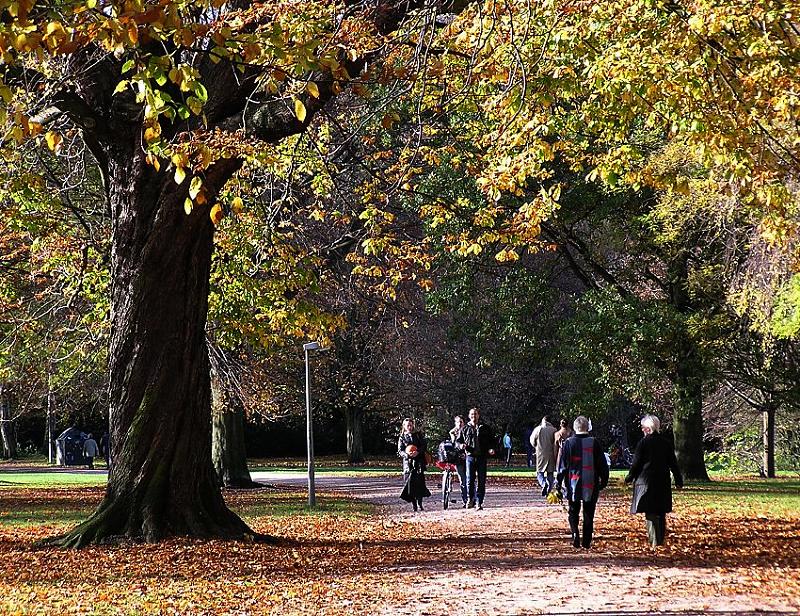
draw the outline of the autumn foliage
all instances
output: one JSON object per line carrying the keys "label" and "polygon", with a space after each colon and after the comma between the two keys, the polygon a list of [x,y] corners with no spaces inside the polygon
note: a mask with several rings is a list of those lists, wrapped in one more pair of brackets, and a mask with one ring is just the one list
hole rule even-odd
{"label": "autumn foliage", "polygon": [[[414,613],[445,614],[454,588],[465,595],[466,613],[511,613],[535,592],[513,592],[515,578],[547,585],[551,608],[572,601],[569,583],[611,583],[590,600],[618,609],[672,600],[691,605],[714,604],[746,595],[754,605],[796,605],[800,592],[800,573],[796,556],[800,543],[799,512],[757,514],[758,507],[723,513],[704,497],[700,487],[680,493],[677,513],[671,516],[668,545],[654,552],[648,547],[641,517],[628,514],[629,494],[615,488],[603,497],[598,511],[596,544],[590,552],[575,551],[568,545],[566,519],[560,506],[492,508],[477,516],[458,511],[430,512],[417,519],[380,510],[371,513],[361,507],[325,511],[336,495],[321,495],[322,513],[278,515],[284,505],[299,506],[305,495],[267,490],[227,493],[227,503],[257,530],[280,538],[279,545],[171,540],[162,543],[88,547],[79,551],[33,548],[34,541],[64,527],[50,523],[21,527],[4,524],[0,536],[0,551],[4,568],[0,589],[0,611],[5,614],[38,613],[293,614],[386,613],[404,608]],[[51,511],[56,519],[87,510],[102,498],[99,487],[68,490],[3,490],[0,508],[4,517],[17,510]],[[501,595],[483,611],[477,607],[488,588]],[[409,587],[419,590],[420,598],[407,605]]]}

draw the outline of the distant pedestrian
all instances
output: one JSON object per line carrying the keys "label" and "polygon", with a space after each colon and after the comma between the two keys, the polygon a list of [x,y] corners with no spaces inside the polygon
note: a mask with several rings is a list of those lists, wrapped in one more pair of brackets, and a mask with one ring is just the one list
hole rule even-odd
{"label": "distant pedestrian", "polygon": [[560,422],[560,429],[555,433],[554,440],[554,450],[556,462],[556,468],[558,468],[560,460],[560,455],[563,443],[566,439],[573,435],[573,432],[564,418]]}
{"label": "distant pedestrian", "polygon": [[93,463],[99,452],[98,446],[91,433],[90,433],[84,442],[83,447],[83,455],[86,460],[89,469],[93,469],[94,467]]}
{"label": "distant pedestrian", "polygon": [[[569,504],[568,517],[574,547],[590,548],[592,540],[594,515],[600,491],[608,485],[609,469],[601,446],[589,433],[589,420],[583,416],[578,416],[572,424],[576,434],[564,441],[558,473],[558,482],[563,488]],[[583,522],[581,530],[579,523],[581,506],[583,509]]]}
{"label": "distant pedestrian", "polygon": [[546,416],[541,419],[541,424],[535,428],[530,438],[531,443],[535,449],[536,459],[537,479],[541,488],[541,492],[542,496],[546,496],[555,485],[554,481],[556,468],[556,461],[554,447],[554,437],[556,430],[554,426],[549,422],[549,418]]}
{"label": "distant pedestrian", "polygon": [[416,431],[413,419],[405,418],[402,424],[402,430],[398,440],[398,456],[403,460],[404,487],[399,498],[413,504],[413,511],[424,510],[422,498],[432,496],[425,483],[425,475],[426,463],[425,454],[427,447],[426,441],[421,432]]}
{"label": "distant pedestrian", "polygon": [[110,466],[110,437],[109,432],[105,431],[102,436],[99,443],[100,450],[100,454],[104,457],[107,466]]}
{"label": "distant pedestrian", "polygon": [[459,454],[458,458],[455,464],[460,486],[463,507],[467,508],[468,498],[466,471],[466,457],[463,433],[465,422],[463,416],[457,415],[454,418],[454,426],[449,432],[450,439]]}
{"label": "distant pedestrian", "polygon": [[512,439],[510,434],[507,430],[503,436],[503,440],[504,458],[505,462],[504,466],[509,468],[512,454]]}
{"label": "distant pedestrian", "polygon": [[666,513],[672,512],[672,499],[670,470],[674,476],[676,488],[683,488],[683,480],[672,444],[660,434],[660,421],[655,415],[645,415],[641,421],[641,427],[644,437],[637,446],[631,467],[625,479],[626,484],[633,482],[633,493],[631,513],[645,513],[648,537],[652,547],[664,545],[666,531]]}
{"label": "distant pedestrian", "polygon": [[490,426],[481,422],[479,409],[473,408],[468,413],[469,421],[463,430],[463,435],[466,451],[466,466],[468,497],[467,509],[475,507],[480,511],[483,507],[487,470],[488,456],[494,456],[496,443],[494,433]]}
{"label": "distant pedestrian", "polygon": [[533,425],[529,423],[526,427],[523,433],[523,444],[525,448],[526,455],[526,459],[527,467],[529,468],[533,467],[534,463],[534,456],[535,452],[533,444],[531,442],[531,437],[533,430]]}

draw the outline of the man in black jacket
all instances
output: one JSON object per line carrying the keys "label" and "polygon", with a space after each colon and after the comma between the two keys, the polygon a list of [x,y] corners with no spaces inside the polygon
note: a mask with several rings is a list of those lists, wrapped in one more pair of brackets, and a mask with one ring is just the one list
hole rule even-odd
{"label": "man in black jacket", "polygon": [[462,433],[466,451],[466,467],[468,498],[467,508],[477,507],[478,511],[483,508],[487,470],[487,457],[495,454],[495,436],[491,426],[480,422],[480,411],[476,408],[471,408],[468,415],[469,420]]}

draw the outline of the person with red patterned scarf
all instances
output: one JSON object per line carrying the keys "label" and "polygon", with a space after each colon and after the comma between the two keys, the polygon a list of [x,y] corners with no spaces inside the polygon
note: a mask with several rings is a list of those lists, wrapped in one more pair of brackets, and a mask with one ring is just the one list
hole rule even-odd
{"label": "person with red patterned scarf", "polygon": [[[573,426],[575,433],[563,443],[558,470],[557,481],[569,503],[568,516],[574,547],[590,548],[592,541],[594,515],[600,491],[607,486],[609,478],[609,467],[600,444],[595,438],[589,435],[590,421],[584,416],[580,416],[575,419]],[[583,510],[582,537],[579,525],[581,507]]]}

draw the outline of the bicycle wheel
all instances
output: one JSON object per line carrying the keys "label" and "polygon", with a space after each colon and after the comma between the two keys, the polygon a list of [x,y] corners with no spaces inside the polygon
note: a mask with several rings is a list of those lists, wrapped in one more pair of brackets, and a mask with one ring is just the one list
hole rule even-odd
{"label": "bicycle wheel", "polygon": [[443,509],[447,509],[449,505],[449,501],[452,485],[452,471],[446,469],[443,474],[442,481],[442,501]]}

